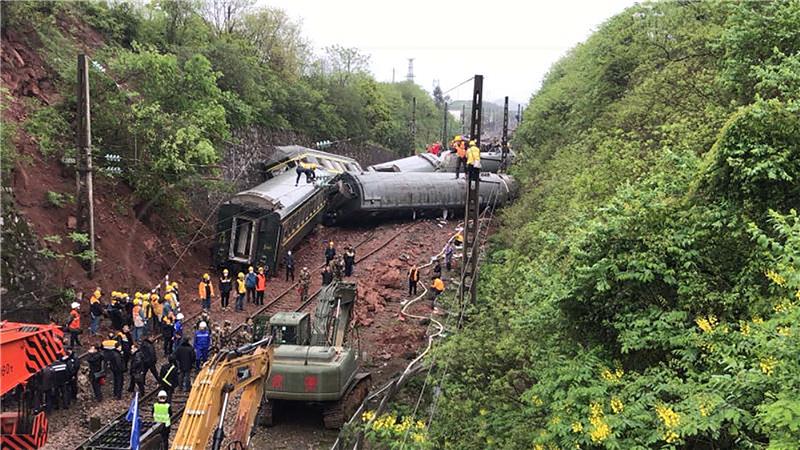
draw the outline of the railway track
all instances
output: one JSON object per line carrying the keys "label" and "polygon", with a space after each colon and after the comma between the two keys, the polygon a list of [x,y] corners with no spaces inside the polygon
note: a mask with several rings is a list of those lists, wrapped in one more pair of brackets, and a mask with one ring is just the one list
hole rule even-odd
{"label": "railway track", "polygon": [[[79,450],[119,450],[131,448],[129,444],[131,425],[126,419],[127,410],[93,434],[85,441],[76,448]],[[296,282],[249,315],[249,319],[264,315],[271,315],[277,312],[290,310],[301,312],[307,308],[322,289],[317,289],[298,305],[292,303],[300,299],[291,295],[300,284]],[[149,407],[154,399],[159,389],[157,388],[145,394],[139,401],[142,422],[140,440],[142,449],[158,448],[159,443],[159,427],[152,419],[152,408]],[[172,432],[177,431],[177,425],[181,419],[188,396],[188,392],[176,391],[173,396],[171,405],[172,415]],[[356,264],[366,260],[387,246],[414,224],[412,223],[402,228],[385,241],[357,259]],[[246,323],[242,322],[221,339],[226,341],[244,329]],[[354,248],[359,249],[374,239],[374,231],[358,243]],[[200,316],[199,312],[192,317],[193,322]],[[320,264],[316,269],[320,269],[324,266]]]}

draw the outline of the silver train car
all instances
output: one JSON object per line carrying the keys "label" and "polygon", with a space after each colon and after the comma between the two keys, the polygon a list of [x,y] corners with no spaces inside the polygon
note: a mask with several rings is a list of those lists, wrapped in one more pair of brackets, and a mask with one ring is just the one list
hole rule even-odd
{"label": "silver train car", "polygon": [[[237,193],[219,208],[218,214],[216,247],[214,253],[215,267],[226,267],[234,273],[250,266],[266,266],[274,269],[288,250],[292,249],[301,239],[309,233],[320,220],[327,203],[325,184],[335,176],[349,170],[360,172],[361,168],[358,162],[352,159],[298,146],[277,147],[275,155],[265,165],[266,181],[250,189]],[[304,175],[301,175],[298,184],[295,168],[301,162],[318,164],[315,170],[317,182],[307,183]]]}
{"label": "silver train car", "polygon": [[[455,217],[463,215],[466,195],[466,181],[463,176],[456,180],[451,173],[438,172],[434,173],[417,172],[393,173],[372,172],[358,173],[347,172],[337,177],[332,185],[329,195],[329,208],[324,219],[329,224],[339,224],[361,222],[372,219],[389,219],[431,217]],[[488,173],[481,173],[480,202],[481,207],[500,207],[514,199],[518,193],[518,186],[511,176]]]}
{"label": "silver train car", "polygon": [[[438,156],[430,153],[423,153],[367,167],[367,171],[384,172],[455,172],[457,161],[457,157],[455,153],[447,151]],[[498,151],[481,151],[481,158],[482,172],[498,173],[501,167],[502,153]],[[509,151],[507,163],[509,165],[513,162],[515,155],[513,151]]]}

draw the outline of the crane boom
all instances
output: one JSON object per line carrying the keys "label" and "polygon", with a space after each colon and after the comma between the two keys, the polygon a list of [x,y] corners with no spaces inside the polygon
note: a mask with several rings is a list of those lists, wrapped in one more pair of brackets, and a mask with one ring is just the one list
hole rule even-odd
{"label": "crane boom", "polygon": [[273,349],[271,336],[261,340],[227,352],[220,352],[205,364],[195,379],[178,429],[171,448],[175,450],[204,450],[213,434],[212,449],[219,449],[224,438],[223,424],[230,394],[243,391],[238,407],[236,419],[231,437],[232,442],[240,442],[246,449],[249,442],[250,433],[264,392],[264,387],[272,362]]}

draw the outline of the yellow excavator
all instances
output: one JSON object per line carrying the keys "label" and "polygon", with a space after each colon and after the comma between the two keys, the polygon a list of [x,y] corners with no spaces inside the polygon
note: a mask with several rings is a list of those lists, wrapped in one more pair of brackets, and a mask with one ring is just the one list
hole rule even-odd
{"label": "yellow excavator", "polygon": [[265,384],[273,359],[272,336],[233,350],[217,353],[210,361],[205,364],[193,382],[191,391],[175,437],[171,446],[172,450],[205,450],[211,437],[212,449],[219,450],[225,438],[223,425],[231,395],[241,391],[241,396],[233,429],[229,439],[235,448],[248,448],[251,431],[263,397]]}

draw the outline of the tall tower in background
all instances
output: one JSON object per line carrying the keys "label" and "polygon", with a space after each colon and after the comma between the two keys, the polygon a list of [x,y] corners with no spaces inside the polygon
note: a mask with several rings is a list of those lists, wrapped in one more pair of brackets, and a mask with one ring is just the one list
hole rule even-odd
{"label": "tall tower in background", "polygon": [[408,66],[407,81],[414,82],[413,64],[414,58],[408,58]]}

